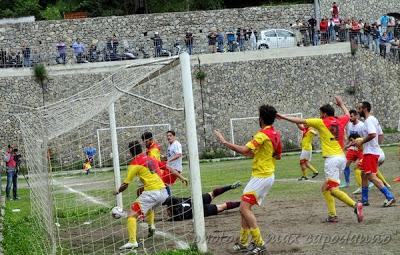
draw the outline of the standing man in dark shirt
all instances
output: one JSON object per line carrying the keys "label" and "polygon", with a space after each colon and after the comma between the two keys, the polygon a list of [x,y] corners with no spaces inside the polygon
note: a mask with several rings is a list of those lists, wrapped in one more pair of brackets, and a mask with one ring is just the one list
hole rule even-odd
{"label": "standing man in dark shirt", "polygon": [[186,47],[189,54],[190,55],[192,55],[193,43],[193,34],[191,32],[187,31],[184,39],[185,41]]}
{"label": "standing man in dark shirt", "polygon": [[315,28],[317,24],[317,20],[313,17],[311,17],[308,21],[310,32],[311,37],[310,39],[312,42],[315,47],[317,44],[317,34],[315,30]]}
{"label": "standing man in dark shirt", "polygon": [[160,36],[158,32],[155,32],[153,38],[151,38],[154,42],[155,53],[155,57],[160,57],[161,55],[162,43],[163,45],[162,38],[161,40]]}
{"label": "standing man in dark shirt", "polygon": [[[240,201],[227,202],[220,204],[216,205],[211,203],[214,198],[232,189],[236,189],[242,185],[239,181],[230,185],[214,189],[213,191],[208,193],[204,193],[202,196],[203,203],[204,217],[215,215],[224,211],[236,208],[240,206]],[[176,221],[180,221],[193,218],[192,207],[192,202],[191,197],[182,198],[171,196],[164,201],[163,205],[168,206],[167,210],[170,220]]]}

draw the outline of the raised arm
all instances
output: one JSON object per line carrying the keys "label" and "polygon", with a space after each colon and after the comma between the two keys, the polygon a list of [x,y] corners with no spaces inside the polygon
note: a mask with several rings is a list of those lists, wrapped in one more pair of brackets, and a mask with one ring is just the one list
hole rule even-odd
{"label": "raised arm", "polygon": [[299,129],[299,130],[303,130],[304,129],[304,125],[302,124],[300,124],[296,123],[296,124]]}
{"label": "raised arm", "polygon": [[289,116],[278,114],[277,115],[278,119],[281,119],[286,120],[293,123],[298,124],[306,124],[306,121],[303,119],[296,117]]}
{"label": "raised arm", "polygon": [[232,150],[245,156],[253,156],[253,153],[248,147],[244,146],[236,145],[232,143],[227,142],[222,133],[217,129],[218,130],[214,130],[214,133],[217,138],[218,141],[223,145]]}
{"label": "raised arm", "polygon": [[340,96],[335,96],[336,105],[340,107],[344,115],[350,116],[350,114],[348,109],[345,105],[345,104]]}

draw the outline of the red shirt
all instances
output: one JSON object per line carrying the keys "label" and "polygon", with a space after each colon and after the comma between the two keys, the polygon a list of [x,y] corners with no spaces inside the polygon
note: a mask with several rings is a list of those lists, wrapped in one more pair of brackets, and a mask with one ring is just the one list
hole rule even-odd
{"label": "red shirt", "polygon": [[322,32],[326,32],[328,28],[328,21],[324,20],[323,19],[320,23],[320,31]]}

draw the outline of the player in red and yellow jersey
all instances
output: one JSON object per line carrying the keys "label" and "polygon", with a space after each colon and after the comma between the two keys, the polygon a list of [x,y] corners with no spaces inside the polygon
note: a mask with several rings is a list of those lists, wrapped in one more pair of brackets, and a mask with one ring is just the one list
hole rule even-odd
{"label": "player in red and yellow jersey", "polygon": [[161,148],[159,144],[155,142],[155,141],[151,132],[144,132],[141,137],[146,146],[146,152],[148,156],[153,158],[159,161],[161,160],[161,155],[160,148]]}
{"label": "player in red and yellow jersey", "polygon": [[[128,212],[122,211],[120,217],[128,217],[127,221],[129,241],[124,245],[119,248],[121,249],[130,249],[138,247],[136,236],[137,226],[137,219],[142,218],[146,215],[147,219],[149,216],[149,212],[153,211],[153,220],[152,224],[154,227],[154,207],[163,203],[168,196],[168,194],[164,183],[159,175],[159,168],[160,162],[148,156],[144,153],[142,153],[142,147],[138,141],[129,143],[129,149],[133,158],[131,162],[128,164],[127,175],[122,184],[117,191],[114,192],[114,196],[126,190],[135,177],[138,177],[144,185],[144,190],[132,205]],[[187,180],[179,175],[179,178],[187,185]],[[154,233],[155,228],[153,229],[149,228],[149,233]]]}
{"label": "player in red and yellow jersey", "polygon": [[340,97],[335,97],[336,103],[343,111],[344,115],[339,117],[335,117],[335,110],[331,105],[327,104],[320,107],[320,118],[301,119],[294,117],[290,117],[282,115],[278,115],[279,118],[284,119],[297,124],[305,124],[318,130],[322,149],[322,155],[325,159],[324,171],[326,179],[322,186],[321,190],[328,208],[328,218],[324,221],[334,223],[338,221],[335,204],[335,198],[340,200],[352,208],[357,216],[358,222],[362,222],[363,218],[362,203],[353,200],[344,192],[339,189],[340,181],[339,177],[340,172],[344,170],[346,164],[346,160],[343,149],[344,147],[344,141],[345,127],[350,118],[349,111]]}
{"label": "player in red and yellow jersey", "polygon": [[302,176],[298,179],[299,181],[304,180],[308,180],[306,173],[307,168],[311,170],[313,173],[312,178],[314,178],[318,175],[318,171],[310,163],[312,156],[312,144],[313,138],[317,133],[314,129],[302,124],[297,124],[298,128],[302,131],[302,139],[301,143],[302,149],[300,157],[300,163],[302,174]]}
{"label": "player in red and yellow jersey", "polygon": [[[245,188],[242,195],[240,207],[241,219],[240,242],[235,244],[233,248],[236,251],[248,251],[248,254],[260,254],[266,250],[264,241],[261,235],[260,230],[257,224],[257,220],[252,210],[253,205],[260,205],[274,182],[275,160],[281,158],[282,148],[280,133],[276,131],[272,125],[274,123],[277,113],[274,107],[267,105],[262,105],[259,109],[259,122],[261,129],[253,137],[253,139],[244,146],[237,145],[227,142],[219,130],[215,130],[215,134],[220,143],[232,150],[243,155],[253,157],[252,166],[252,176]],[[249,252],[249,236],[251,234],[254,245]]]}

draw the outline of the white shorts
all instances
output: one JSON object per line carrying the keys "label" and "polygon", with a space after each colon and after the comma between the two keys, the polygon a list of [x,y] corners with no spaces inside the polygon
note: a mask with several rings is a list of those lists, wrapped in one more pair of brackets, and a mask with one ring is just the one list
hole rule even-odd
{"label": "white shorts", "polygon": [[311,161],[312,157],[312,151],[302,150],[300,156],[300,160],[304,160]]}
{"label": "white shorts", "polygon": [[[274,182],[274,174],[273,176],[265,178],[251,177],[250,181],[249,181],[244,189],[242,197],[242,200],[251,204],[256,204],[261,205],[263,200],[269,191],[272,186]],[[254,196],[249,196],[249,195],[253,195]]]}
{"label": "white shorts", "polygon": [[139,196],[135,202],[139,202],[141,211],[144,215],[151,209],[157,206],[162,204],[168,197],[168,193],[166,189],[164,188],[161,190],[143,191],[143,193]]}
{"label": "white shorts", "polygon": [[383,163],[385,159],[385,155],[382,149],[380,149],[379,157],[378,162],[380,164],[382,164]]}
{"label": "white shorts", "polygon": [[326,157],[325,160],[324,166],[325,178],[328,179],[332,179],[339,183],[340,183],[340,173],[344,171],[346,164],[346,160],[345,156],[335,156],[331,157]]}

